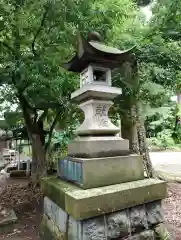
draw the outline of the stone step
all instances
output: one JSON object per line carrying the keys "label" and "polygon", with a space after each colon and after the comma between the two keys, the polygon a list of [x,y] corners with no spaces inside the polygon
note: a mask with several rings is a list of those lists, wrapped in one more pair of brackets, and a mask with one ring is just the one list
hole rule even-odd
{"label": "stone step", "polygon": [[107,213],[118,211],[123,209],[165,198],[167,194],[166,183],[163,181],[155,179],[147,179],[130,182],[95,188],[84,190],[72,184],[56,178],[52,177],[53,178],[46,178],[42,179],[41,183],[42,191],[44,192],[44,196],[46,196],[54,202],[61,208],[76,220],[80,220],[97,216]]}
{"label": "stone step", "polygon": [[106,157],[100,158],[76,158],[68,157],[58,162],[58,176],[62,179],[70,181],[80,186],[81,188],[86,189],[104,186],[133,181],[144,179],[143,158],[139,155],[129,155],[127,156]]}

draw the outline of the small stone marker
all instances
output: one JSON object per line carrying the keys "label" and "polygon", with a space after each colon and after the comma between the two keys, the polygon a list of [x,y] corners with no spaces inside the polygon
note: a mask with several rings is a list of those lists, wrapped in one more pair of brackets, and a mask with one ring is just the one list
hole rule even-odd
{"label": "small stone marker", "polygon": [[13,224],[18,220],[16,215],[13,209],[3,208],[5,207],[0,206],[0,233],[8,232],[13,230]]}

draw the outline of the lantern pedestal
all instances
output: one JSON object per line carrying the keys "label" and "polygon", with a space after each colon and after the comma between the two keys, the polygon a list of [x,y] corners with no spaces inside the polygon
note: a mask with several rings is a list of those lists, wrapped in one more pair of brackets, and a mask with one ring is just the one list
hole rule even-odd
{"label": "lantern pedestal", "polygon": [[129,146],[129,141],[120,137],[114,136],[106,136],[108,137],[102,136],[84,136],[86,137],[81,136],[83,137],[78,137],[74,140],[68,145],[68,154],[69,156],[78,157],[89,158],[94,157],[92,158],[101,157],[109,157],[127,155],[130,153]]}
{"label": "lantern pedestal", "polygon": [[99,100],[94,100],[92,99],[87,101],[80,104],[79,106],[84,112],[85,117],[84,121],[81,125],[77,130],[76,132],[78,136],[85,135],[104,135],[102,136],[110,135],[114,135],[118,133],[119,133],[120,129],[111,123],[110,118],[109,120],[108,114],[109,108],[113,105],[113,101]]}
{"label": "lantern pedestal", "polygon": [[147,179],[125,183],[83,190],[74,185],[55,178],[46,179],[42,180],[42,189],[45,195],[44,204],[44,213],[43,220],[41,224],[41,239],[46,240],[50,239],[75,240],[103,240],[108,239],[112,240],[116,239],[133,240],[154,240],[154,227],[164,220],[163,218],[160,199],[164,198],[166,194],[166,186],[164,182],[156,179]]}
{"label": "lantern pedestal", "polygon": [[87,189],[105,186],[127,182],[135,181],[144,179],[144,171],[142,161],[143,161],[142,156],[136,155],[127,155],[125,156],[106,157],[94,158],[82,158],[68,157],[60,161],[58,165],[58,176],[62,179],[74,183],[83,189]]}

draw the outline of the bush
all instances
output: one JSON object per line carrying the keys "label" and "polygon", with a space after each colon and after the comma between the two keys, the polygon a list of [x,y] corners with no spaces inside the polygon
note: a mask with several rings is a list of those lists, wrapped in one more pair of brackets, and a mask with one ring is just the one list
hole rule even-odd
{"label": "bush", "polygon": [[172,131],[170,129],[166,129],[157,134],[157,137],[153,137],[148,140],[148,145],[150,146],[151,150],[154,150],[155,148],[159,150],[165,150],[167,149],[174,150],[178,151],[181,150],[181,146],[180,144],[176,144],[173,138],[172,137]]}

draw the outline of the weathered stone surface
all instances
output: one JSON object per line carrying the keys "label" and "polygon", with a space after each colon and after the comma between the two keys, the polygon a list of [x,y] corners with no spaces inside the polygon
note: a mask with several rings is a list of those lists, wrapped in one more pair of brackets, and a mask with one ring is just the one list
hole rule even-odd
{"label": "weathered stone surface", "polygon": [[18,220],[16,215],[13,209],[10,209],[4,208],[0,206],[0,233],[8,233],[13,231],[14,227],[14,225],[16,222]]}
{"label": "weathered stone surface", "polygon": [[128,235],[129,235],[130,227],[130,220],[128,215],[128,211],[125,210],[125,211],[118,212],[110,214],[107,215],[107,234],[110,239],[114,239],[120,237],[124,237]]}
{"label": "weathered stone surface", "polygon": [[105,221],[103,217],[97,217],[97,218],[85,220],[83,222],[83,238],[81,239],[89,240],[93,239],[98,240],[106,240],[106,230]]}
{"label": "weathered stone surface", "polygon": [[[143,162],[142,156],[138,155],[129,155],[127,156],[106,157],[102,158],[74,158],[68,157],[70,158],[65,159],[65,164],[62,159],[60,163],[58,168],[59,176],[64,178],[66,180],[72,181],[84,189],[92,188],[110,185],[126,182],[134,181],[144,179],[144,175]],[[77,169],[77,166],[73,164],[78,162],[81,169]],[[82,177],[80,178],[80,172]],[[80,181],[77,179],[81,179],[81,183]],[[75,174],[78,175],[79,176],[75,176]]]}
{"label": "weathered stone surface", "polygon": [[149,231],[144,231],[138,234],[132,235],[125,239],[123,240],[154,240],[155,238],[154,232],[151,230],[147,230]]}
{"label": "weathered stone surface", "polygon": [[76,219],[81,220],[79,219],[84,219],[100,215],[104,213],[114,212],[120,210],[148,202],[164,198],[166,195],[166,186],[165,182],[159,180],[153,179],[147,179],[143,180],[137,181],[132,182],[119,184],[103,187],[85,190],[79,190],[70,192],[66,192],[66,211],[72,216]]}
{"label": "weathered stone surface", "polygon": [[48,198],[46,196],[44,199],[44,214],[48,216],[57,226],[60,231],[64,233],[66,232],[66,226],[67,222],[68,214],[64,211],[57,205]]}
{"label": "weathered stone surface", "polygon": [[116,96],[121,94],[122,93],[122,89],[108,86],[104,85],[96,84],[98,85],[89,84],[87,85],[85,85],[71,94],[71,97],[74,101],[81,102],[84,100],[94,98],[98,98],[104,100],[113,100]]}
{"label": "weathered stone surface", "polygon": [[14,223],[18,220],[16,215],[13,209],[2,208],[0,205],[0,227],[13,223]]}
{"label": "weathered stone surface", "polygon": [[[102,240],[125,239],[126,236],[130,240],[138,240],[155,239],[154,232],[148,229],[155,228],[155,232],[158,240],[163,239],[159,236],[164,236],[165,232],[166,228],[161,224],[157,225],[156,227],[152,226],[148,226],[148,216],[146,213],[147,209],[150,209],[150,203],[141,205],[135,207],[129,208],[125,210],[112,213],[104,214],[100,216],[82,220],[76,220],[72,217],[67,215],[67,213],[45,196],[44,200],[47,204],[44,204],[44,215],[42,223],[44,227],[43,229],[50,232],[48,234],[55,232],[54,235],[58,232],[61,236],[65,236],[68,228],[68,240]],[[57,212],[60,214],[58,218],[56,218]],[[159,205],[159,201],[154,202]],[[153,201],[152,206],[155,206]],[[168,239],[174,239],[173,237]]]}
{"label": "weathered stone surface", "polygon": [[132,182],[113,185],[109,186],[90,189],[84,190],[77,187],[72,184],[63,181],[55,178],[46,178],[42,180],[42,188],[44,195],[48,197],[75,219],[79,220],[101,215],[105,213],[110,213],[145,203],[151,202],[156,200],[163,199],[166,195],[166,183],[160,180],[152,179],[146,179]]}
{"label": "weathered stone surface", "polygon": [[116,239],[122,237],[128,236],[129,232],[129,220],[127,215],[125,211],[116,213],[112,214],[109,214],[102,216],[85,220],[81,221],[83,222],[83,235],[82,239],[86,240],[90,240],[92,239],[97,240]]}
{"label": "weathered stone surface", "polygon": [[83,223],[84,222],[80,221],[74,219],[70,216],[69,215],[68,224],[68,240],[83,240],[82,236],[83,234]]}
{"label": "weathered stone surface", "polygon": [[46,177],[41,180],[41,190],[43,191],[44,195],[45,196],[49,197],[49,198],[63,209],[65,209],[65,193],[68,191],[73,191],[78,190],[80,189],[76,186],[72,184],[70,184],[64,181],[62,181],[55,177]]}
{"label": "weathered stone surface", "polygon": [[156,225],[163,222],[164,220],[163,213],[161,205],[161,201],[156,201],[146,204],[146,209],[147,215],[148,225]]}
{"label": "weathered stone surface", "polygon": [[52,220],[48,219],[48,218],[45,214],[42,219],[42,221],[40,227],[40,239],[43,240],[67,240],[66,235],[65,233],[61,233],[58,228]]}
{"label": "weathered stone surface", "polygon": [[113,136],[117,133],[119,133],[120,129],[112,123],[108,116],[108,112],[110,107],[113,105],[113,101],[105,100],[89,99],[89,100],[80,104],[79,107],[84,111],[84,115],[85,117],[84,121],[79,127],[76,131],[76,134],[80,136],[81,135],[105,135],[105,136],[109,135],[113,135]]}
{"label": "weathered stone surface", "polygon": [[[103,215],[98,217],[87,219],[80,221],[74,219],[70,216],[67,216],[66,212],[59,208],[56,204],[51,202],[46,196],[43,200],[47,203],[44,203],[44,223],[46,220],[46,227],[54,223],[58,229],[58,230],[62,229],[62,234],[67,232],[66,231],[68,225],[68,240],[77,240],[84,239],[82,240],[101,239],[105,239],[107,233],[108,239],[114,239],[118,237],[123,237],[129,235],[129,224],[130,226],[128,215],[128,211],[124,211],[108,214]],[[61,213],[58,220],[56,218],[56,212]],[[50,218],[51,220],[49,223],[46,216]],[[55,216],[53,216],[54,212],[53,211],[55,208]],[[56,205],[53,207],[51,206]],[[65,218],[66,215],[66,220]],[[48,227],[51,228],[53,227]]]}
{"label": "weathered stone surface", "polygon": [[140,232],[145,229],[148,229],[148,225],[146,213],[145,209],[145,205],[139,205],[141,206],[137,206],[130,209],[130,215],[131,227],[131,231],[134,232]]}
{"label": "weathered stone surface", "polygon": [[83,137],[78,137],[74,140],[68,145],[68,155],[74,157],[87,158],[108,157],[118,156],[127,155],[129,154],[129,141],[117,136],[108,136],[104,137],[99,136],[95,137],[85,137],[81,136]]}

